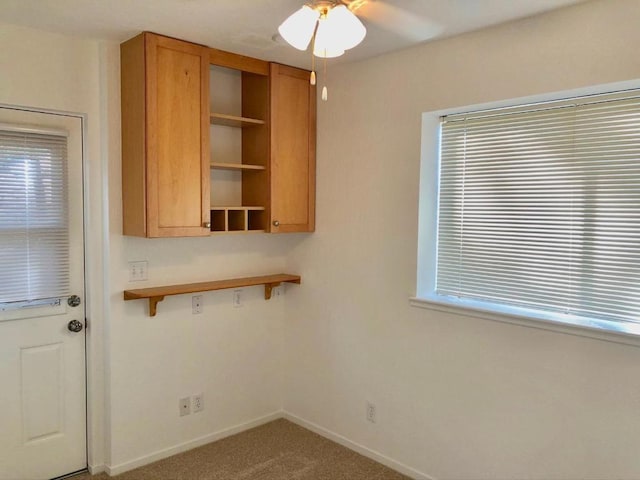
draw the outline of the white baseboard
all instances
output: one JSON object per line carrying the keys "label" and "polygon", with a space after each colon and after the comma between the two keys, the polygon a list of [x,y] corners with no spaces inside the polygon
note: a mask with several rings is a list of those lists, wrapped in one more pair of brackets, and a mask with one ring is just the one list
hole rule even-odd
{"label": "white baseboard", "polygon": [[106,467],[103,463],[99,465],[88,465],[88,470],[91,475],[96,475],[107,471]]}
{"label": "white baseboard", "polygon": [[434,478],[396,461],[382,454],[350,440],[340,435],[288,412],[284,411],[282,416],[286,419],[302,427],[312,431],[347,448],[386,466],[415,480],[435,480]]}
{"label": "white baseboard", "polygon": [[252,420],[248,422],[200,437],[190,441],[149,454],[127,462],[112,466],[107,465],[102,469],[110,476],[114,476],[125,472],[192,449],[264,424],[283,417],[283,411],[277,411],[268,415]]}
{"label": "white baseboard", "polygon": [[415,480],[436,480],[430,476],[394,460],[382,454],[350,440],[345,437],[295,415],[285,411],[277,411],[270,414],[239,425],[206,435],[190,441],[149,454],[114,466],[104,465],[89,466],[89,471],[93,474],[105,472],[110,476],[114,476],[154,462],[198,447],[264,424],[280,418],[284,418],[358,453],[386,466]]}

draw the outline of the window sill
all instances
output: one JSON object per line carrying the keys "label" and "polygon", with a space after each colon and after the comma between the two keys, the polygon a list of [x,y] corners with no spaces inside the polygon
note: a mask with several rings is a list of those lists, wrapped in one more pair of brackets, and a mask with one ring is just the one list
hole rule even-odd
{"label": "window sill", "polygon": [[594,339],[640,347],[640,334],[621,331],[616,331],[603,327],[593,326],[554,320],[547,318],[536,318],[519,314],[493,311],[477,307],[465,306],[444,300],[426,298],[412,297],[408,300],[411,306],[426,309],[487,320],[552,331],[565,334],[585,337]]}

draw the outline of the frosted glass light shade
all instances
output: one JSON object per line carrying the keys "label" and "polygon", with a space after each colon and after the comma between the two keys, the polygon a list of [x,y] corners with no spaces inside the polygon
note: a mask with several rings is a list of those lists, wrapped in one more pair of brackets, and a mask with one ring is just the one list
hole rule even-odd
{"label": "frosted glass light shade", "polygon": [[366,28],[358,18],[344,5],[337,5],[328,12],[326,20],[327,26],[331,36],[334,47],[343,50],[348,50],[358,45],[366,37]]}
{"label": "frosted glass light shade", "polygon": [[338,44],[335,29],[335,25],[329,22],[330,11],[326,18],[320,18],[314,44],[314,55],[323,58],[334,58],[344,54],[345,50]]}
{"label": "frosted glass light shade", "polygon": [[283,39],[295,48],[303,51],[307,49],[315,30],[315,26],[320,16],[319,12],[306,5],[290,16],[279,26],[278,30]]}
{"label": "frosted glass light shade", "polygon": [[317,45],[313,52],[316,57],[323,58],[335,58],[340,56],[344,54],[346,52],[343,50],[339,50],[333,49],[333,50],[326,48],[318,48]]}

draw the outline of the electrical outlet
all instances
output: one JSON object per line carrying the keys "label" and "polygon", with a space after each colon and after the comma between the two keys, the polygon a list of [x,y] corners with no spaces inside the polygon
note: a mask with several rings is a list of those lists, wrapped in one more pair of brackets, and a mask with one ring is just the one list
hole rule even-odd
{"label": "electrical outlet", "polygon": [[148,278],[148,261],[133,261],[128,263],[129,267],[129,282],[146,281]]}
{"label": "electrical outlet", "polygon": [[202,299],[202,295],[195,295],[193,296],[192,297],[192,314],[201,314],[203,310]]}
{"label": "electrical outlet", "polygon": [[235,308],[243,306],[242,305],[242,298],[241,296],[242,290],[234,290],[233,293],[233,305]]}
{"label": "electrical outlet", "polygon": [[366,409],[366,420],[372,423],[376,423],[376,405],[370,402],[367,402]]}
{"label": "electrical outlet", "polygon": [[185,416],[190,414],[191,412],[191,407],[190,398],[186,397],[179,400],[179,408],[180,416]]}
{"label": "electrical outlet", "polygon": [[200,411],[204,410],[203,393],[198,393],[200,394],[193,395],[192,398],[192,409],[194,413],[200,412]]}

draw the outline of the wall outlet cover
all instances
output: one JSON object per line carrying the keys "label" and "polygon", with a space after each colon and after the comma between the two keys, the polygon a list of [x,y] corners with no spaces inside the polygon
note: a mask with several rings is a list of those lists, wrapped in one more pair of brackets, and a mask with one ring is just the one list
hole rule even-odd
{"label": "wall outlet cover", "polygon": [[203,310],[203,299],[202,295],[195,295],[193,296],[192,297],[192,314],[201,314]]}
{"label": "wall outlet cover", "polygon": [[376,409],[376,405],[370,402],[367,402],[366,407],[366,420],[372,423],[376,423],[377,412]]}
{"label": "wall outlet cover", "polygon": [[200,411],[204,410],[203,392],[192,396],[192,409],[194,413],[200,412]]}
{"label": "wall outlet cover", "polygon": [[242,290],[234,290],[233,293],[233,304],[234,308],[242,307]]}

